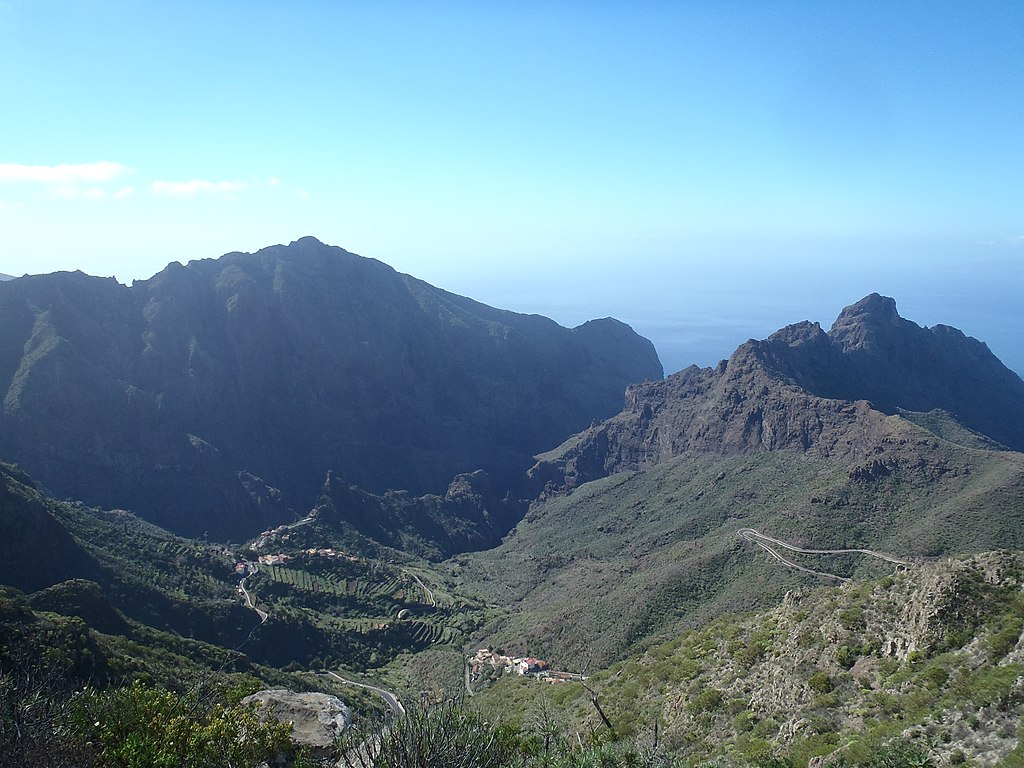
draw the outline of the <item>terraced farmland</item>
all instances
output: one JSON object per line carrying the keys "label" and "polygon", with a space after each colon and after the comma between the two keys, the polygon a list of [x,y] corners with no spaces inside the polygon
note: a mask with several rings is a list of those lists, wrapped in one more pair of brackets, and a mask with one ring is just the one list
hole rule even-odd
{"label": "terraced farmland", "polygon": [[402,650],[419,650],[434,645],[461,645],[486,619],[487,609],[482,605],[460,596],[452,585],[446,584],[427,567],[398,565],[370,559],[338,556],[327,557],[302,553],[281,564],[261,565],[249,582],[272,617],[276,611],[293,615],[299,612],[308,621],[334,637],[342,636],[381,655],[389,656]]}

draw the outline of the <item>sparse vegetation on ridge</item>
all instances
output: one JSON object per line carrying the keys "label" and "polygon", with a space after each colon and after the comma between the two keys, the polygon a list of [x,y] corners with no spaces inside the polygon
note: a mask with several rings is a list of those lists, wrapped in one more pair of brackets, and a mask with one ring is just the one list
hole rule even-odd
{"label": "sparse vegetation on ridge", "polygon": [[[746,616],[726,616],[593,675],[587,681],[620,735],[648,733],[656,722],[670,751],[697,761],[718,758],[737,765],[781,756],[799,766],[816,756],[833,754],[853,765],[898,739],[911,745],[935,764],[1012,765],[1019,744],[1018,719],[1024,715],[1024,560],[1020,554],[1001,552],[905,568],[878,581],[854,581],[844,586],[794,589],[770,612]],[[495,720],[516,719],[546,706],[571,728],[586,733],[603,727],[590,702],[591,692],[570,682],[555,688],[508,676],[473,698]]]}

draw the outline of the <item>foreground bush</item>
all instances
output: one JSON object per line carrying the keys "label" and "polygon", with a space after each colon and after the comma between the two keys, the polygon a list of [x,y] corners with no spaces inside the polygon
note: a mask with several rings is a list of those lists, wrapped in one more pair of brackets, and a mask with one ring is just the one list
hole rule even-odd
{"label": "foreground bush", "polygon": [[414,709],[373,736],[363,739],[353,736],[342,748],[348,763],[361,768],[669,768],[675,764],[673,760],[651,749],[643,750],[632,741],[602,742],[602,736],[593,734],[586,738],[561,732],[548,721],[538,722],[532,730],[516,725],[488,723],[479,713],[466,710],[456,702],[449,701],[432,707]]}
{"label": "foreground bush", "polygon": [[197,696],[180,696],[162,689],[136,683],[128,687],[104,692],[87,691],[76,697],[71,714],[71,732],[97,768],[250,768],[291,750],[290,725],[275,722],[261,723],[254,710],[238,706],[228,707],[204,703]]}
{"label": "foreground bush", "polygon": [[228,707],[201,700],[197,695],[181,696],[164,689],[137,683],[119,689],[70,692],[16,689],[11,677],[0,679],[0,756],[3,765],[91,768],[251,768],[292,752],[289,724],[261,723],[254,710],[237,706]]}

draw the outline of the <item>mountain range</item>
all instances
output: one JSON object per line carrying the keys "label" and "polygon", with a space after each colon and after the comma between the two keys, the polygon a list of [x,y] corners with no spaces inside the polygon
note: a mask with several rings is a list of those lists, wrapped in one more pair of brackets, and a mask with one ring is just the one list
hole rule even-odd
{"label": "mountain range", "polygon": [[625,386],[638,380],[661,378],[663,372],[652,344],[610,317],[568,330],[545,318],[498,310],[436,288],[378,263],[304,237],[293,244],[168,267],[152,279],[128,286],[76,272],[28,276],[0,284],[0,388],[4,393],[0,425],[0,458],[17,463],[55,494],[106,507],[124,507],[177,532],[240,540],[270,525],[290,521],[313,506],[329,471],[373,494],[392,489],[441,494],[458,473],[485,470],[502,490],[532,462],[532,455],[620,409]]}
{"label": "mountain range", "polygon": [[[950,733],[933,752],[947,762],[1011,760],[1020,750],[1008,724],[1021,711],[1024,631],[1021,555],[990,550],[1024,550],[1024,383],[979,342],[948,326],[925,328],[899,316],[894,299],[872,294],[845,308],[828,331],[806,320],[742,345],[719,365],[664,375],[651,344],[611,318],[566,330],[548,319],[505,312],[441,290],[370,260],[306,237],[292,244],[176,266],[130,287],[77,273],[18,278],[0,284],[0,462],[0,494],[0,582],[24,593],[0,590],[0,625],[25,648],[0,648],[0,668],[30,669],[39,648],[58,648],[75,685],[142,677],[180,690],[187,678],[246,688],[273,683],[324,689],[320,668],[371,672],[403,695],[466,689],[492,717],[540,718],[635,735],[645,721],[660,722],[672,751],[741,765],[788,748],[800,766],[823,755],[888,744],[895,735],[922,744]],[[465,650],[483,646],[547,660],[560,669],[592,674],[589,685],[548,689],[467,674]]]}
{"label": "mountain range", "polygon": [[661,381],[637,384],[627,391],[627,406],[619,415],[577,436],[549,454],[531,471],[559,487],[570,488],[621,469],[638,469],[678,455],[690,453],[732,455],[781,450],[841,459],[872,450],[883,436],[887,416],[903,412],[943,412],[960,425],[1010,450],[1024,450],[1024,380],[1005,367],[982,343],[948,326],[923,328],[898,316],[894,299],[873,294],[844,309],[827,334],[816,323],[804,322],[785,327],[762,341],[749,340],[715,368],[688,368]]}

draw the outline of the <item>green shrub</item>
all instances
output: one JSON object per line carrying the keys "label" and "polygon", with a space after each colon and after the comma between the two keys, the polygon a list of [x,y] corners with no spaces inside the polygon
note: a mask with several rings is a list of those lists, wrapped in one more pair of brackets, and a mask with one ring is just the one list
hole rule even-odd
{"label": "green shrub", "polygon": [[757,716],[753,711],[745,710],[740,712],[734,717],[733,724],[734,730],[739,734],[751,731],[754,727],[757,721]]}
{"label": "green shrub", "polygon": [[687,706],[688,711],[693,715],[709,712],[714,712],[722,708],[724,699],[724,695],[722,691],[714,688],[710,688],[702,691],[690,700]]}
{"label": "green shrub", "polygon": [[855,664],[859,657],[857,653],[852,650],[846,645],[842,645],[837,652],[836,659],[838,665],[844,669],[851,669]]}
{"label": "green shrub", "polygon": [[1007,619],[1002,626],[998,627],[987,640],[986,644],[992,661],[1000,660],[1013,650],[1019,640],[1024,629],[1024,617],[1014,616]]}
{"label": "green shrub", "polygon": [[896,742],[876,749],[865,758],[852,760],[845,756],[840,756],[835,764],[837,768],[931,768],[935,765],[925,748],[904,742]]}
{"label": "green shrub", "polygon": [[833,681],[826,672],[818,671],[810,676],[808,680],[808,685],[813,692],[820,694],[826,694],[831,692],[834,688]]}
{"label": "green shrub", "polygon": [[98,768],[244,768],[275,759],[278,754],[291,751],[290,728],[286,723],[261,722],[254,709],[239,707],[208,706],[194,697],[181,697],[168,691],[136,682],[131,686],[104,692],[86,690],[75,698],[67,727],[71,738],[87,746],[94,756],[93,764]]}
{"label": "green shrub", "polygon": [[864,629],[865,623],[863,616],[863,609],[858,606],[847,609],[841,610],[838,615],[840,625],[845,629],[849,631]]}
{"label": "green shrub", "polygon": [[949,678],[949,672],[943,666],[936,664],[929,664],[921,674],[921,680],[927,688],[934,690],[940,689],[945,685]]}
{"label": "green shrub", "polygon": [[777,735],[780,726],[778,722],[770,718],[766,718],[761,720],[754,726],[753,735],[758,738],[764,739],[768,739]]}
{"label": "green shrub", "polygon": [[[373,768],[497,768],[512,764],[523,752],[536,754],[544,748],[539,739],[524,739],[522,732],[511,726],[493,726],[483,721],[479,714],[466,711],[453,702],[446,702],[430,708],[413,708],[403,717],[395,720],[390,727],[381,732],[376,755],[372,761]],[[349,744],[352,762],[358,762],[361,744]]]}

